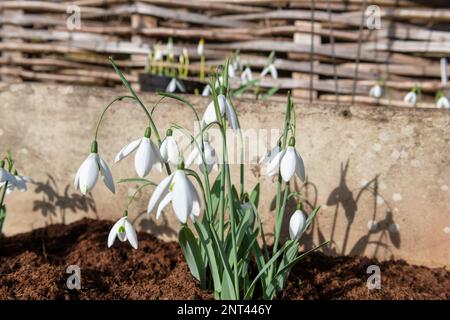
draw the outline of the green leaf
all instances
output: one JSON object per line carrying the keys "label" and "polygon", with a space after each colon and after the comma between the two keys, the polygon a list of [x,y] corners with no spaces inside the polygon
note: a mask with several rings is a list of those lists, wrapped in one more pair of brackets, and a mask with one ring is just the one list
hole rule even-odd
{"label": "green leaf", "polygon": [[260,271],[256,277],[254,279],[252,283],[247,291],[244,296],[244,299],[248,299],[250,293],[253,292],[254,287],[255,287],[257,282],[261,276],[263,276],[266,271],[273,265],[281,254],[293,244],[291,243],[286,243],[283,247],[278,250],[272,257],[264,266]]}
{"label": "green leaf", "polygon": [[251,80],[246,83],[233,91],[232,90],[232,95],[235,96],[239,96],[246,92],[248,90],[255,85],[257,85],[258,81],[259,80]]}
{"label": "green leaf", "polygon": [[179,233],[179,242],[185,258],[191,272],[194,277],[199,281],[202,288],[206,288],[206,275],[204,265],[202,258],[201,252],[196,240],[191,230],[185,225],[181,229]]}
{"label": "green leaf", "polygon": [[261,100],[266,100],[273,95],[279,90],[279,87],[275,86],[276,87],[273,87],[267,92],[265,94],[261,96]]}
{"label": "green leaf", "polygon": [[215,293],[216,292],[220,293],[222,289],[222,282],[220,274],[221,273],[221,269],[212,240],[207,230],[202,221],[199,220],[198,219],[194,225],[199,236],[200,241],[205,250],[207,255],[210,268],[213,279]]}
{"label": "green leaf", "polygon": [[306,222],[304,230],[306,230],[309,226],[312,221],[319,210],[320,209],[320,205],[319,207],[315,208],[312,212],[308,217]]}
{"label": "green leaf", "polygon": [[213,211],[212,216],[215,217],[219,206],[220,201],[221,187],[221,174],[219,174],[216,179],[211,189],[211,195],[212,207]]}
{"label": "green leaf", "polygon": [[236,300],[237,298],[235,294],[234,286],[232,281],[231,276],[228,272],[224,272],[222,282],[222,286],[221,299],[224,300]]}
{"label": "green leaf", "polygon": [[253,190],[252,191],[249,198],[252,203],[253,203],[256,208],[258,208],[260,195],[260,183],[257,183],[257,184]]}

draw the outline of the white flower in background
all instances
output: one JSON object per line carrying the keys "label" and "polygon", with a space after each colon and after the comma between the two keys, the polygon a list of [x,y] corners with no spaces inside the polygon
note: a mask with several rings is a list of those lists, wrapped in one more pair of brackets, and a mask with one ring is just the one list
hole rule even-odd
{"label": "white flower in background", "polygon": [[[215,149],[210,145],[208,140],[206,137],[203,142],[204,150],[204,156],[206,163],[206,167],[208,175],[213,168],[218,169],[218,165],[219,161],[217,157]],[[199,150],[196,145],[187,158],[186,163],[186,167],[192,166],[190,165],[195,162],[198,166],[200,171],[203,172],[203,163],[201,155]],[[201,145],[199,142],[199,148]]]}
{"label": "white flower in background", "polygon": [[[236,114],[233,108],[229,102],[224,95],[220,94],[217,98],[218,100],[219,112],[223,117],[225,113],[231,128],[235,130],[239,129],[239,126]],[[217,121],[216,112],[213,100],[207,107],[202,120],[203,125],[205,126],[213,122]]]}
{"label": "white flower in background", "polygon": [[378,84],[377,84],[371,88],[369,92],[369,95],[378,99],[379,98],[381,97],[383,92],[382,87]]}
{"label": "white flower in background", "polygon": [[272,161],[275,156],[281,152],[281,149],[279,144],[277,144],[273,149],[268,151],[259,161],[259,164],[262,165],[267,165]]}
{"label": "white flower in background", "polygon": [[263,69],[260,75],[260,77],[265,77],[270,71],[270,74],[273,79],[277,79],[278,77],[278,73],[276,68],[273,63],[271,63]]}
{"label": "white flower in background", "polygon": [[31,178],[26,176],[22,176],[17,173],[17,171],[16,170],[14,176],[16,180],[16,184],[8,183],[6,193],[7,195],[11,194],[14,190],[16,188],[21,192],[26,192],[28,189],[27,183],[28,184],[33,182]]}
{"label": "white flower in background", "polygon": [[252,72],[250,68],[251,67],[246,67],[242,73],[241,74],[241,80],[242,84],[245,84],[253,80]]}
{"label": "white flower in background", "polygon": [[290,239],[293,240],[299,240],[305,230],[307,218],[304,212],[300,210],[296,210],[294,214],[291,217],[289,224],[289,231]]}
{"label": "white flower in background", "polygon": [[163,60],[163,53],[159,45],[155,45],[154,50],[154,60],[159,61]]}
{"label": "white flower in background", "polygon": [[180,92],[185,93],[186,91],[186,89],[183,83],[177,79],[173,77],[167,86],[165,91],[168,92],[172,93],[176,91],[177,88]]}
{"label": "white flower in background", "polygon": [[192,182],[187,177],[184,170],[184,164],[181,162],[177,170],[160,182],[154,191],[149,201],[148,206],[147,213],[150,213],[157,206],[157,211],[156,218],[159,218],[163,209],[171,202],[172,204],[173,211],[178,220],[183,224],[187,223],[187,220],[189,216],[193,221],[200,216],[200,200],[197,192]]}
{"label": "white flower in background", "polygon": [[450,108],[450,103],[447,97],[443,96],[439,98],[436,103],[436,107],[439,108]]}
{"label": "white flower in background", "polygon": [[288,183],[295,173],[303,182],[305,179],[305,170],[303,161],[301,157],[295,148],[295,138],[291,136],[288,147],[277,154],[273,157],[267,167],[267,175],[272,176],[278,173],[278,169],[279,169],[283,180]]}
{"label": "white flower in background", "polygon": [[203,56],[204,54],[204,40],[205,39],[201,38],[198,44],[197,48],[197,52],[198,56]]}
{"label": "white flower in background", "polygon": [[85,195],[93,189],[96,184],[99,174],[103,176],[103,180],[108,189],[113,193],[115,193],[115,188],[113,178],[109,168],[106,163],[99,155],[97,152],[97,143],[98,142],[94,141],[91,148],[91,152],[81,165],[76,174],[74,182],[75,189],[80,189],[81,193]]}
{"label": "white flower in background", "polygon": [[134,249],[138,249],[138,241],[136,231],[132,224],[128,220],[127,215],[118,220],[111,229],[108,238],[108,249],[114,244],[116,238],[123,242],[128,241]]}
{"label": "white flower in background", "polygon": [[415,106],[417,101],[417,95],[415,91],[414,90],[409,92],[404,96],[404,102],[405,102],[411,105],[411,106]]}
{"label": "white flower in background", "polygon": [[115,161],[116,163],[120,161],[137,149],[135,157],[135,168],[138,175],[142,178],[148,175],[151,170],[155,168],[161,171],[162,167],[162,161],[160,153],[158,148],[153,142],[150,138],[151,134],[151,128],[147,127],[144,137],[133,141],[122,148],[116,156]]}
{"label": "white flower in background", "polygon": [[211,91],[212,91],[211,87],[208,83],[204,88],[202,92],[202,96],[207,97],[205,96],[209,96],[211,95]]}
{"label": "white flower in background", "polygon": [[179,149],[176,141],[173,136],[173,132],[172,129],[168,129],[166,134],[166,138],[162,141],[160,148],[160,154],[164,162],[168,162],[176,166],[179,162]]}
{"label": "white flower in background", "polygon": [[236,69],[234,64],[232,63],[228,65],[228,76],[231,78],[235,78],[236,76]]}

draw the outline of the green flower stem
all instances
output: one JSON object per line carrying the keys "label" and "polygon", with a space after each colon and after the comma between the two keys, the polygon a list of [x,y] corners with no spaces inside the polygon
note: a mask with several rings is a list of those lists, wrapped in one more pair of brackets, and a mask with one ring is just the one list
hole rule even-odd
{"label": "green flower stem", "polygon": [[136,99],[132,96],[119,96],[114,99],[105,107],[100,116],[98,121],[97,122],[95,133],[94,141],[97,141],[98,134],[100,126],[106,112],[115,102],[124,100],[125,99],[129,99],[134,100]]}
{"label": "green flower stem", "polygon": [[[123,74],[116,65],[111,57],[109,57],[110,62],[124,85],[134,98],[135,100],[139,105],[148,117],[149,123],[156,137],[158,144],[158,146],[161,146],[161,138],[152,117],[150,113],[143,103],[139,98],[132,87],[128,80],[127,80]],[[167,173],[170,174],[171,172],[169,164],[166,163],[165,166]]]}
{"label": "green flower stem", "polygon": [[137,194],[143,189],[148,186],[153,185],[151,186],[156,186],[156,184],[152,182],[148,182],[138,187],[129,200],[126,207],[125,211],[127,211],[129,207],[134,200]]}
{"label": "green flower stem", "polygon": [[204,81],[205,79],[205,57],[203,54],[200,58],[200,81]]}

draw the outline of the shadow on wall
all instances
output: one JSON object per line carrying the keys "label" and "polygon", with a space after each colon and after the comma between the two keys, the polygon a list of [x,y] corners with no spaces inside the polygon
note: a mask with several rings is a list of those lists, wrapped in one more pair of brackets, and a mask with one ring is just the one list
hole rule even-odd
{"label": "shadow on wall", "polygon": [[46,182],[35,182],[36,187],[34,193],[42,195],[42,200],[35,200],[33,203],[33,211],[37,211],[41,213],[43,217],[47,218],[49,224],[58,223],[66,224],[66,215],[68,210],[75,215],[78,212],[94,212],[96,218],[98,218],[96,206],[95,202],[91,194],[84,196],[78,193],[68,193],[71,185],[67,184],[63,190],[60,190],[53,176],[49,175],[48,174]]}
{"label": "shadow on wall", "polygon": [[[309,230],[303,236],[301,240],[305,250],[313,248],[319,244],[329,240],[330,244],[322,248],[323,252],[328,255],[363,255],[376,257],[381,254],[381,248],[386,252],[388,257],[393,258],[391,247],[400,248],[401,242],[400,234],[397,225],[394,220],[392,210],[389,204],[379,192],[379,176],[377,175],[362,187],[351,189],[348,185],[346,179],[349,168],[349,159],[345,164],[341,164],[339,185],[329,194],[326,204],[330,208],[334,207],[331,230],[327,234],[319,224],[319,220],[315,218]],[[364,226],[368,231],[349,247],[349,241],[352,230],[358,211],[358,204],[372,207],[372,215],[368,223]],[[301,193],[303,201],[302,205],[306,213],[310,212],[317,206],[318,192],[317,187],[311,182],[307,181],[300,189],[295,181],[292,189]],[[287,214],[283,221],[283,234],[288,235],[289,221],[296,208],[295,199],[287,204]],[[339,236],[337,230],[343,231]],[[318,239],[318,244],[313,240]],[[358,230],[363,229],[359,225]]]}

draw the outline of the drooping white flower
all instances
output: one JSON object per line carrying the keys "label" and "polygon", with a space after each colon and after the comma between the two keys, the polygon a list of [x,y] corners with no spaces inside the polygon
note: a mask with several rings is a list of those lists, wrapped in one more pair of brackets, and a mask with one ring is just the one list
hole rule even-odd
{"label": "drooping white flower", "polygon": [[268,151],[264,156],[263,155],[259,161],[260,166],[261,165],[268,165],[272,160],[275,156],[281,152],[281,149],[279,144],[277,144],[273,149]]}
{"label": "drooping white flower", "polygon": [[253,80],[252,72],[250,68],[251,67],[246,67],[242,73],[241,74],[241,80],[242,84],[245,84]]}
{"label": "drooping white flower", "polygon": [[277,154],[273,157],[268,165],[266,174],[269,176],[273,176],[280,171],[282,179],[288,183],[295,173],[302,181],[305,181],[305,171],[304,164],[303,160],[295,148],[295,138],[291,136],[288,147]]}
{"label": "drooping white flower", "polygon": [[26,176],[19,175],[16,170],[14,176],[16,180],[16,184],[8,183],[6,193],[7,195],[11,194],[14,190],[15,189],[19,190],[21,192],[25,192],[29,189],[28,188],[27,184],[33,182],[31,178]]}
{"label": "drooping white flower", "polygon": [[270,71],[270,74],[273,79],[277,79],[278,77],[278,73],[276,68],[274,64],[272,63],[271,63],[263,69],[260,75],[260,77],[265,77]]}
{"label": "drooping white flower", "polygon": [[289,224],[289,231],[290,239],[293,240],[299,240],[305,230],[307,218],[304,212],[300,210],[296,210],[292,216],[291,216]]}
{"label": "drooping white flower", "polygon": [[186,175],[184,169],[184,165],[182,162],[176,171],[161,181],[154,191],[148,203],[147,213],[149,213],[157,207],[157,211],[156,218],[159,218],[163,209],[170,203],[172,203],[173,212],[182,225],[186,223],[189,216],[193,221],[200,216],[200,200],[197,192],[193,184]]}
{"label": "drooping white flower", "polygon": [[158,43],[156,46],[155,44],[154,51],[154,60],[159,61],[161,61],[163,58],[163,51],[162,51],[160,46]]}
{"label": "drooping white flower", "polygon": [[151,134],[151,129],[152,128],[148,127],[145,132],[144,137],[133,141],[122,148],[116,156],[115,161],[116,163],[120,161],[137,149],[135,157],[135,168],[138,176],[142,178],[148,175],[153,168],[156,168],[160,172],[162,168],[162,159],[158,148],[153,142],[150,138]]}
{"label": "drooping white flower", "polygon": [[91,152],[81,165],[77,172],[75,177],[74,184],[75,188],[80,190],[82,194],[86,194],[92,190],[96,184],[99,174],[103,176],[103,180],[108,189],[113,193],[115,193],[115,188],[113,178],[110,170],[105,161],[101,158],[97,152],[97,143],[98,142],[94,141],[91,148]]}
{"label": "drooping white flower", "polygon": [[201,38],[198,44],[197,48],[197,52],[198,56],[203,56],[204,54],[204,40],[205,39]]}
{"label": "drooping white flower", "polygon": [[202,96],[207,97],[205,96],[210,96],[211,94],[211,87],[208,83],[203,89],[202,94]]}
{"label": "drooping white flower", "polygon": [[417,101],[417,95],[415,91],[409,91],[404,97],[404,102],[405,102],[411,105],[411,106],[415,106]]}
{"label": "drooping white flower", "polygon": [[[218,169],[218,165],[219,161],[214,148],[210,144],[206,137],[203,142],[204,150],[204,156],[206,163],[206,167],[208,175],[213,168]],[[201,155],[199,150],[196,145],[187,158],[186,161],[186,167],[190,167],[192,163],[196,163],[198,166],[200,171],[203,172],[203,163]],[[198,145],[201,146],[201,144]]]}
{"label": "drooping white flower", "polygon": [[447,97],[445,96],[443,96],[439,98],[436,103],[436,107],[439,108],[450,108],[450,103]]}
{"label": "drooping white flower", "polygon": [[173,165],[177,165],[179,162],[179,149],[176,141],[173,136],[173,133],[171,129],[168,129],[166,134],[166,138],[162,141],[160,148],[160,154],[164,162],[168,162],[172,164]]}
{"label": "drooping white flower", "polygon": [[8,183],[7,188],[10,184],[12,186],[16,186],[18,183],[16,177],[5,169],[4,166],[5,165],[4,160],[0,160],[0,187],[2,187],[7,183]]}
{"label": "drooping white flower", "polygon": [[232,63],[231,62],[228,66],[228,76],[231,78],[235,78],[236,76],[236,68],[234,64]]}
{"label": "drooping white flower", "polygon": [[379,98],[381,97],[383,92],[382,87],[378,84],[377,84],[371,88],[369,92],[369,95],[378,99]]}
{"label": "drooping white flower", "polygon": [[132,224],[128,220],[127,216],[124,216],[118,220],[113,226],[110,231],[108,238],[108,249],[114,244],[116,238],[123,242],[128,241],[134,249],[138,249],[138,241],[136,231]]}
{"label": "drooping white flower", "polygon": [[[218,108],[222,117],[225,113],[230,125],[233,130],[238,130],[239,126],[236,114],[233,108],[227,99],[224,95],[221,94],[217,96],[218,101]],[[214,101],[212,101],[207,107],[202,119],[202,122],[204,126],[216,121],[217,121],[216,110],[215,111]]]}
{"label": "drooping white flower", "polygon": [[186,91],[186,89],[183,83],[177,79],[173,77],[167,86],[165,91],[171,93],[175,92],[178,87],[179,92],[185,93]]}

